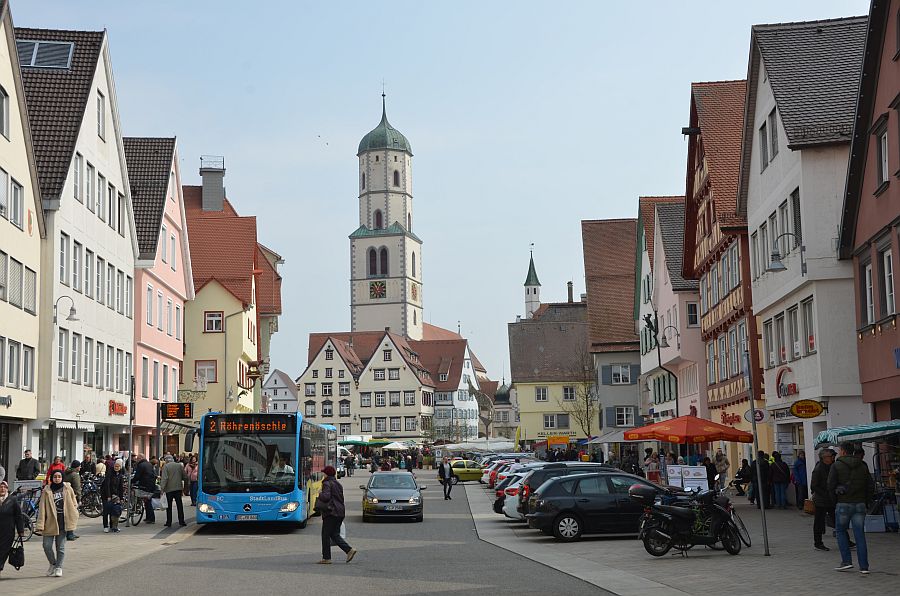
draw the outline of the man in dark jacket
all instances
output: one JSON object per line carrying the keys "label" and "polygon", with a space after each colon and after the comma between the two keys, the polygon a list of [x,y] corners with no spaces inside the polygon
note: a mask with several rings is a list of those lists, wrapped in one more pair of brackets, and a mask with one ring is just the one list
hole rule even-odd
{"label": "man in dark jacket", "polygon": [[841,455],[830,469],[827,483],[828,491],[835,495],[836,506],[835,508],[836,534],[842,560],[840,565],[834,569],[841,571],[853,570],[848,529],[852,525],[855,536],[860,573],[869,574],[866,538],[864,528],[867,504],[872,502],[875,490],[874,481],[865,462],[854,455],[855,446],[851,443],[842,443],[840,447]]}
{"label": "man in dark jacket", "polygon": [[39,463],[36,459],[32,458],[32,454],[31,450],[25,450],[23,459],[19,463],[16,469],[16,480],[32,480],[36,478],[40,472],[40,467]]}
{"label": "man in dark jacket", "polygon": [[820,460],[813,469],[810,487],[812,491],[812,499],[815,506],[815,514],[813,526],[814,542],[814,548],[824,551],[831,550],[824,544],[822,539],[826,529],[826,520],[829,515],[833,518],[835,505],[834,498],[827,485],[829,473],[834,462],[835,452],[831,449],[823,449],[818,456]]}
{"label": "man in dark jacket", "polygon": [[345,506],[342,486],[335,477],[336,471],[333,466],[327,466],[322,470],[325,475],[321,490],[316,501],[316,506],[322,516],[322,559],[318,564],[331,564],[331,544],[333,543],[346,553],[347,557],[346,562],[349,563],[357,553],[340,535],[340,530],[345,518]]}
{"label": "man in dark jacket", "polygon": [[455,475],[451,465],[447,457],[444,457],[438,467],[438,472],[439,480],[443,486],[444,498],[446,500],[451,500],[452,479]]}
{"label": "man in dark jacket", "polygon": [[84,459],[82,463],[82,473],[87,474],[96,475],[96,464],[93,460],[93,455],[90,453],[86,453]]}
{"label": "man in dark jacket", "polygon": [[764,505],[768,510],[771,506],[768,487],[770,475],[768,457],[763,451],[759,451],[757,455],[757,460],[759,463],[759,471],[762,477],[758,477],[756,461],[751,464],[752,483],[754,496],[758,508]]}
{"label": "man in dark jacket", "polygon": [[156,481],[157,475],[152,464],[140,454],[136,454],[135,459],[136,465],[133,483],[141,491],[143,491],[142,497],[144,502],[144,508],[146,517],[145,524],[155,524],[155,513],[152,506],[151,501],[152,494],[157,490]]}

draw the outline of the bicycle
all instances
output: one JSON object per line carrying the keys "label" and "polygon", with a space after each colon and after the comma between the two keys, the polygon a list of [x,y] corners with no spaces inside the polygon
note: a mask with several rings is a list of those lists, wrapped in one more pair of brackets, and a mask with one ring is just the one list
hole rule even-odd
{"label": "bicycle", "polygon": [[19,501],[21,510],[25,518],[24,520],[25,531],[23,535],[23,541],[28,541],[33,536],[38,514],[38,508],[40,495],[42,488],[37,488],[25,491],[20,488],[16,497]]}
{"label": "bicycle", "polygon": [[120,523],[130,520],[130,524],[134,526],[138,525],[143,518],[145,512],[144,509],[144,498],[138,496],[133,490],[128,504],[123,504],[122,511],[120,518]]}

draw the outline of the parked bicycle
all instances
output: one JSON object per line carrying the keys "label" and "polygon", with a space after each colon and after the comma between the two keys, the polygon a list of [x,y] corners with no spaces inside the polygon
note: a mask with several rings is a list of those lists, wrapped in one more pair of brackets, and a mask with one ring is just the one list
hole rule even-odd
{"label": "parked bicycle", "polygon": [[91,474],[84,474],[82,477],[82,496],[79,511],[88,518],[95,518],[101,515],[103,506],[102,499],[100,492],[100,486],[102,482],[102,478]]}
{"label": "parked bicycle", "polygon": [[39,487],[34,489],[25,490],[21,488],[17,490],[15,497],[19,502],[22,512],[25,517],[24,523],[25,529],[23,536],[23,541],[28,541],[32,537],[37,519],[39,501],[42,489]]}

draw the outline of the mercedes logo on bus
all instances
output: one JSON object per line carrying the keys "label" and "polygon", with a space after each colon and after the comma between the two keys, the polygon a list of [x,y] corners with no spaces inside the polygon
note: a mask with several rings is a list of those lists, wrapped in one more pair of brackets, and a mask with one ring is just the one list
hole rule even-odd
{"label": "mercedes logo on bus", "polygon": [[252,505],[248,503],[243,505],[243,510],[246,512],[250,512],[252,508]]}

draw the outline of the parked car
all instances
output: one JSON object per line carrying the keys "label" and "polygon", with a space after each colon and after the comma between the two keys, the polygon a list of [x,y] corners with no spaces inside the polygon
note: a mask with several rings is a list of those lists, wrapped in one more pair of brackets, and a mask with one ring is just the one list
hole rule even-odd
{"label": "parked car", "polygon": [[487,484],[489,480],[491,473],[507,462],[509,460],[496,460],[491,463],[483,468],[482,476],[480,480],[481,483]]}
{"label": "parked car", "polygon": [[364,491],[362,501],[362,516],[365,523],[376,517],[405,518],[419,522],[423,521],[423,503],[421,493],[427,487],[418,485],[415,476],[405,471],[394,470],[392,471],[378,471],[373,473],[366,484],[360,485],[360,489]]}
{"label": "parked car", "polygon": [[518,473],[511,473],[503,480],[498,483],[495,489],[495,499],[493,507],[493,511],[498,514],[502,514],[506,501],[511,500],[518,494],[518,488],[512,491],[508,489],[513,483],[521,479],[525,475]]}
{"label": "parked car", "polygon": [[637,476],[616,470],[603,470],[590,473],[578,473],[549,479],[529,495],[529,513],[525,516],[530,527],[552,535],[558,540],[567,542],[578,540],[585,534],[636,535],[639,531],[640,519],[643,514],[643,505],[629,497],[629,488],[637,484],[645,486],[659,492],[665,489]]}
{"label": "parked car", "polygon": [[518,494],[519,502],[519,511],[523,516],[529,514],[528,503],[528,498],[536,489],[548,479],[555,476],[563,476],[571,474],[589,472],[605,469],[610,470],[617,470],[617,468],[604,464],[589,462],[552,462],[534,470],[524,479],[522,487]]}
{"label": "parked car", "polygon": [[454,473],[453,485],[462,482],[480,480],[482,476],[483,469],[477,462],[470,460],[458,460],[450,463]]}
{"label": "parked car", "polygon": [[522,483],[526,474],[517,473],[508,478],[513,480],[504,488],[505,498],[500,512],[507,518],[520,522],[525,521],[525,517],[518,509],[518,495],[522,488]]}

